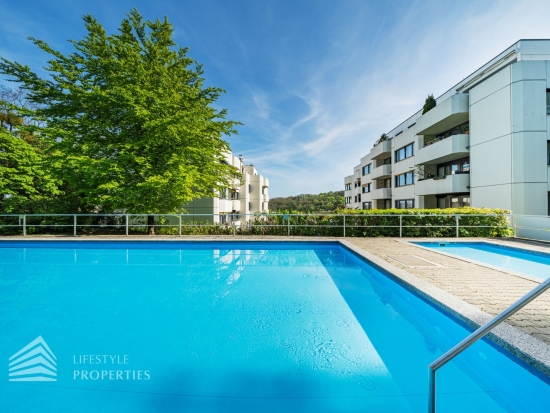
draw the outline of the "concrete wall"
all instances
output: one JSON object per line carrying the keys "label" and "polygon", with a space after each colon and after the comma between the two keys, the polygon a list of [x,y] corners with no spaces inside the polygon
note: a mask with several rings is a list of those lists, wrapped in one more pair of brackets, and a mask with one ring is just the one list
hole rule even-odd
{"label": "concrete wall", "polygon": [[546,159],[546,142],[548,138],[546,109],[547,61],[521,61],[508,66],[470,91],[470,122],[471,198],[472,206],[511,209],[517,214],[547,215],[548,211],[547,197],[548,179]]}

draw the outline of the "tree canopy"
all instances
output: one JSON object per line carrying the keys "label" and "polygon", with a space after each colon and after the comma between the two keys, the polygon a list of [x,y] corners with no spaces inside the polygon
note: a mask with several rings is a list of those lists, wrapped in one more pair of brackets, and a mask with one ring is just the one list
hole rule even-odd
{"label": "tree canopy", "polygon": [[345,207],[344,191],[336,191],[334,192],[330,192],[318,194],[303,194],[295,196],[285,197],[279,197],[271,198],[269,202],[269,207],[271,211],[289,211],[306,212],[310,213],[331,211]]}
{"label": "tree canopy", "polygon": [[[27,113],[37,122],[27,125],[18,125],[20,130],[32,134],[43,143],[51,172],[86,204],[96,206],[106,212],[122,210],[132,213],[169,213],[181,210],[182,205],[197,197],[216,195],[217,191],[228,186],[235,175],[234,169],[222,161],[229,148],[222,136],[234,133],[237,122],[226,120],[227,110],[218,110],[213,105],[224,91],[218,87],[205,87],[202,66],[188,56],[188,49],[178,47],[172,39],[173,29],[168,20],[145,21],[134,8],[122,22],[116,34],[108,35],[100,23],[90,15],[83,17],[87,35],[80,41],[71,41],[74,51],[67,55],[53,49],[43,41],[30,38],[37,47],[51,56],[45,69],[50,75],[43,79],[27,66],[0,58],[0,73],[9,76],[11,81],[17,82],[35,107]],[[15,140],[6,128],[1,128],[2,146],[7,145],[9,156],[29,160],[35,172],[41,170],[41,163],[20,140]],[[30,174],[19,183],[14,175],[2,170],[3,193],[22,190],[32,193]],[[19,170],[24,170],[28,163],[18,163]]]}

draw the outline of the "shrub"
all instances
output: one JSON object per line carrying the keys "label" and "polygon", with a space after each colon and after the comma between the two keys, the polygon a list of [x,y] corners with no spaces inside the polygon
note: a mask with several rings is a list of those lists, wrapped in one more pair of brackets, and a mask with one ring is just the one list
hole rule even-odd
{"label": "shrub", "polygon": [[432,95],[428,95],[428,96],[425,101],[423,108],[422,114],[424,114],[426,113],[437,105],[437,103],[433,95],[432,93]]}

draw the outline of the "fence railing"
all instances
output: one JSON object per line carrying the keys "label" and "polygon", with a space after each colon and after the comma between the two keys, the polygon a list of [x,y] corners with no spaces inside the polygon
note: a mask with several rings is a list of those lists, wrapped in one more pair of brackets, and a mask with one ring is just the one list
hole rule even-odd
{"label": "fence railing", "polygon": [[124,235],[145,234],[153,225],[157,234],[175,235],[210,234],[245,235],[282,235],[353,236],[391,236],[395,237],[432,236],[458,237],[463,236],[502,236],[511,235],[511,225],[514,220],[512,216],[501,214],[324,214],[21,214],[0,214],[0,235],[62,234],[82,235],[91,234],[111,234]]}

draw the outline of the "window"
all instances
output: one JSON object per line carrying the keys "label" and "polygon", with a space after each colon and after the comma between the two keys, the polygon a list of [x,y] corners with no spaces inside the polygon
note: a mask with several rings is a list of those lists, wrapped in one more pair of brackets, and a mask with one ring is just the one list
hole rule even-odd
{"label": "window", "polygon": [[355,181],[354,187],[356,188],[361,186],[361,180],[356,180],[358,181]]}
{"label": "window", "polygon": [[345,184],[345,190],[349,190],[353,189],[351,187],[351,183],[347,183],[349,184]]}
{"label": "window", "polygon": [[356,195],[355,198],[355,202],[361,202],[361,195],[359,194],[360,195]]}
{"label": "window", "polygon": [[547,141],[547,165],[550,165],[550,141]]}
{"label": "window", "polygon": [[369,164],[365,166],[362,169],[362,174],[365,175],[369,174],[371,171],[372,164]]}
{"label": "window", "polygon": [[368,184],[364,186],[363,185],[362,191],[363,193],[367,193],[371,191],[371,183]]}
{"label": "window", "polygon": [[448,208],[458,208],[470,206],[470,194],[454,194],[452,195],[438,197],[437,202],[437,207],[441,209]]}
{"label": "window", "polygon": [[345,202],[346,204],[350,204],[351,202],[351,196],[347,196],[349,197],[345,197]]}
{"label": "window", "polygon": [[384,202],[384,209],[391,209],[391,199],[385,199]]}
{"label": "window", "polygon": [[383,165],[391,165],[391,157],[389,157],[383,160]]}
{"label": "window", "polygon": [[549,114],[550,114],[550,89],[546,89],[546,113]]}
{"label": "window", "polygon": [[466,174],[470,173],[470,166],[469,157],[465,157],[467,158],[462,158],[457,160],[437,165],[437,173],[438,177],[442,178],[448,175],[459,174]]}
{"label": "window", "polygon": [[414,199],[408,199],[404,200],[396,200],[395,203],[395,208],[400,209],[410,209],[414,208]]}
{"label": "window", "polygon": [[391,178],[388,178],[383,181],[384,186],[383,187],[387,188],[391,188]]}
{"label": "window", "polygon": [[414,174],[412,171],[399,175],[395,176],[395,186],[398,187],[414,184]]}
{"label": "window", "polygon": [[235,191],[232,191],[231,194],[231,200],[238,200],[239,198],[239,192]]}
{"label": "window", "polygon": [[395,162],[398,162],[405,159],[410,157],[414,155],[413,150],[414,143],[411,143],[395,151]]}
{"label": "window", "polygon": [[370,202],[363,202],[363,209],[368,210],[372,209],[372,202],[368,201]]}

